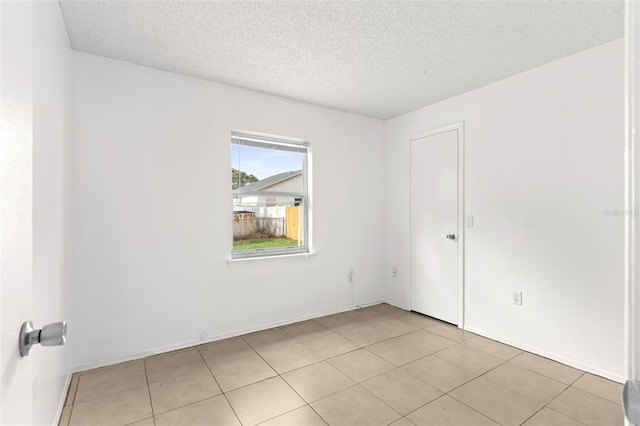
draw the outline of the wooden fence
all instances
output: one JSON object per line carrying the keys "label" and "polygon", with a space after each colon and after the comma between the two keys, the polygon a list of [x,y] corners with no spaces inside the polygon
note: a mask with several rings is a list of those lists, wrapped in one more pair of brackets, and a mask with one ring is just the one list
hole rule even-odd
{"label": "wooden fence", "polygon": [[301,207],[296,206],[294,207],[286,207],[286,237],[290,239],[303,241],[303,231],[302,222],[303,220]]}

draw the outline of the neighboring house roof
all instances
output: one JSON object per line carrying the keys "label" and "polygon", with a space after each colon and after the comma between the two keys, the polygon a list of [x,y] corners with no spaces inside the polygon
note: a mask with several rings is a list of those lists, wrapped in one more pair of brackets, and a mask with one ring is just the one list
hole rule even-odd
{"label": "neighboring house roof", "polygon": [[242,195],[246,193],[258,191],[262,191],[268,187],[302,174],[302,170],[295,171],[291,171],[285,172],[268,177],[259,181],[248,184],[238,189],[233,190],[233,195]]}

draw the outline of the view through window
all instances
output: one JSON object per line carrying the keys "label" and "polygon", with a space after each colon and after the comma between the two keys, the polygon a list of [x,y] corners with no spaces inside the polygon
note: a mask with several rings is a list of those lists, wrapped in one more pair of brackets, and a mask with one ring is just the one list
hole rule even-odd
{"label": "view through window", "polygon": [[300,253],[308,253],[307,179],[308,144],[304,141],[270,136],[262,136],[250,133],[232,132],[231,143],[231,181],[233,196],[233,243],[232,258],[242,258]]}

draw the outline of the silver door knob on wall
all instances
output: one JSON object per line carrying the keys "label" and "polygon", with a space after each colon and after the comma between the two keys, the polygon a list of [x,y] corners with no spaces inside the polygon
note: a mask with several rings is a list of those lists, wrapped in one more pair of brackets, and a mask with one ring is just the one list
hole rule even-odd
{"label": "silver door knob on wall", "polygon": [[40,344],[43,346],[55,346],[64,345],[66,341],[67,326],[65,321],[49,324],[40,329],[34,329],[31,321],[27,321],[22,326],[19,338],[19,345],[20,355],[23,357],[27,356],[32,346],[36,344]]}

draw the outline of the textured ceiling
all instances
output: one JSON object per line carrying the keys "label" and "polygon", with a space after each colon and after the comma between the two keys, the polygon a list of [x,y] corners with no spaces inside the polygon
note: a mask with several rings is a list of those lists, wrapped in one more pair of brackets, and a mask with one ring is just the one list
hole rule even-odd
{"label": "textured ceiling", "polygon": [[624,36],[623,1],[537,1],[503,2],[413,1],[277,1],[59,1],[73,49],[163,70],[228,84],[381,119],[387,119]]}

